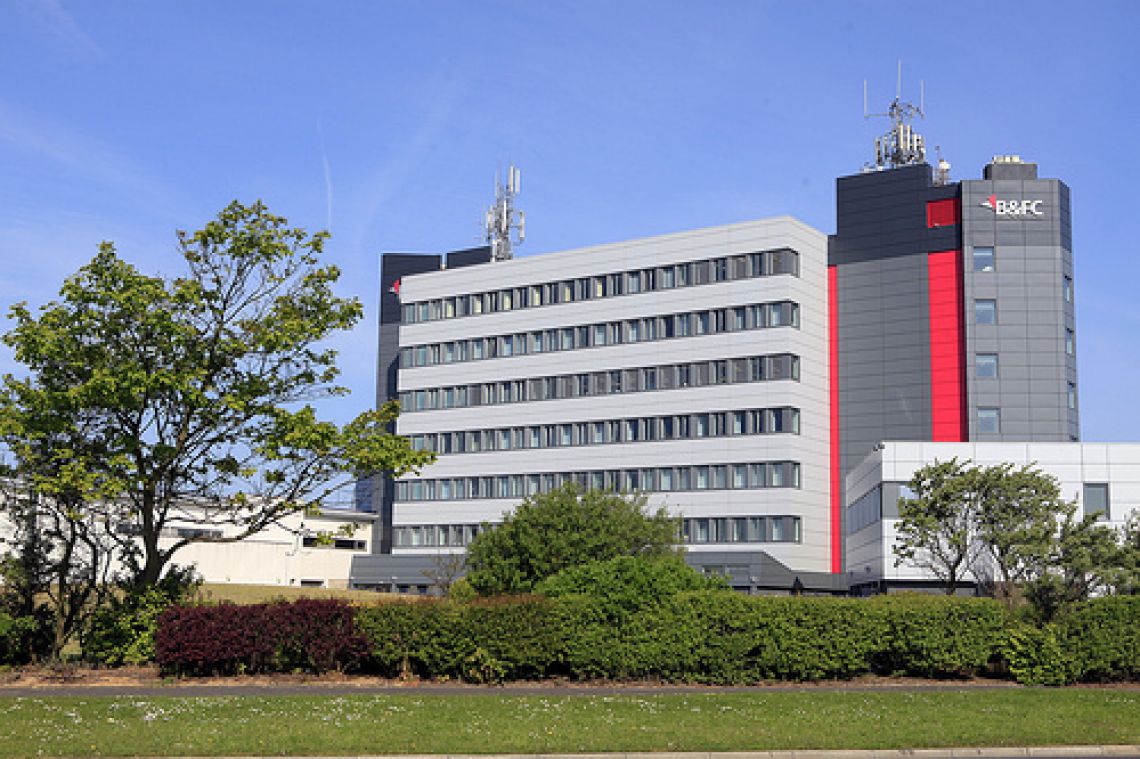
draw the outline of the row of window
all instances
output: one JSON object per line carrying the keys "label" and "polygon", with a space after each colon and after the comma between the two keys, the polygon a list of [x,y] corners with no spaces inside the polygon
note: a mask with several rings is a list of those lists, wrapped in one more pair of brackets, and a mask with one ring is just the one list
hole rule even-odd
{"label": "row of window", "polygon": [[[802,541],[801,519],[793,516],[746,516],[742,517],[721,517],[687,518],[681,520],[682,540],[685,544],[736,543],[797,543]],[[393,527],[393,540],[396,548],[432,547],[467,547],[477,535],[494,527],[485,524],[418,525]]]}
{"label": "row of window", "polygon": [[403,391],[399,395],[401,410],[406,412],[607,395],[714,385],[783,380],[800,380],[799,358],[792,354],[769,355],[582,373]]}
{"label": "row of window", "polygon": [[406,368],[605,346],[785,326],[800,327],[799,305],[789,301],[782,301],[691,312],[679,314],[574,326],[520,333],[404,347],[400,352],[400,366]]}
{"label": "row of window", "polygon": [[[895,483],[886,482],[876,486],[851,504],[846,511],[846,532],[850,535],[879,522],[884,517],[898,517],[897,502],[898,498],[911,499],[915,498],[915,492],[904,483]],[[1110,519],[1109,485],[1105,483],[1083,483],[1081,500],[1084,515],[1097,515],[1098,520],[1104,521]]]}
{"label": "row of window", "polygon": [[[998,314],[997,301],[993,299],[975,299],[974,303],[975,309],[975,322],[980,325],[996,325],[998,321]],[[1075,334],[1073,329],[1065,328],[1064,349],[1067,356],[1075,356]]]}
{"label": "row of window", "polygon": [[687,544],[776,543],[798,543],[802,541],[801,521],[799,517],[787,516],[748,516],[740,517],[686,518],[682,520],[682,541]]}
{"label": "row of window", "polygon": [[[997,379],[999,375],[999,359],[998,354],[986,353],[979,353],[975,355],[976,378],[981,379]],[[1072,382],[1067,382],[1067,406],[1071,411],[1077,408],[1076,384]],[[1073,356],[1072,330],[1066,330],[1066,353]]]}
{"label": "row of window", "polygon": [[302,537],[302,546],[308,548],[329,548],[333,549],[362,551],[367,549],[367,542],[363,540],[348,538],[336,537],[329,540],[323,539],[317,536],[307,535]]}
{"label": "row of window", "polygon": [[595,299],[740,279],[787,274],[799,276],[799,255],[791,249],[777,249],[663,266],[573,279],[404,304],[402,311],[402,323],[406,324]]}
{"label": "row of window", "polygon": [[[994,272],[997,268],[997,252],[993,246],[974,246],[972,252],[973,272]],[[1063,275],[1063,298],[1066,303],[1073,303],[1073,280],[1069,275]]]}
{"label": "row of window", "polygon": [[[180,527],[168,526],[161,529],[159,535],[164,538],[171,538],[200,540],[219,539],[223,537],[223,531],[218,529],[195,527]],[[142,534],[142,526],[136,523],[128,522],[120,522],[115,525],[115,534],[127,536],[137,536]]]}
{"label": "row of window", "polygon": [[617,491],[669,492],[740,489],[795,488],[801,487],[800,465],[793,461],[602,470],[582,472],[500,475],[434,479],[417,478],[396,482],[395,501],[421,501],[517,498],[551,492],[571,481],[584,489],[605,489]]}
{"label": "row of window", "polygon": [[784,433],[800,434],[800,411],[790,407],[649,417],[449,432],[409,435],[413,449],[435,451],[442,454],[548,448],[665,440],[681,440],[714,437]]}

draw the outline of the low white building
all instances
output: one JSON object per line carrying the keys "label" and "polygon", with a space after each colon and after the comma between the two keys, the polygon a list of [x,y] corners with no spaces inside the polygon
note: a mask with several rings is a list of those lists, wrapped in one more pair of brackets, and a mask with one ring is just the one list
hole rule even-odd
{"label": "low white building", "polygon": [[[179,539],[196,535],[207,539],[187,545],[175,554],[172,561],[179,566],[194,566],[205,582],[281,586],[349,588],[354,560],[370,553],[375,514],[341,509],[328,509],[318,514],[296,513],[283,517],[279,522],[246,539],[232,542],[216,542],[208,539],[233,537],[239,528],[232,525],[209,525],[188,520],[172,520],[164,529],[160,538],[160,547],[167,548]],[[0,541],[12,538],[12,526],[0,513]],[[130,534],[130,527],[120,526],[120,533]],[[5,545],[0,542],[0,555]]]}
{"label": "low white building", "polygon": [[906,484],[917,470],[936,461],[968,460],[978,465],[1013,464],[1032,465],[1059,480],[1062,497],[1077,500],[1079,514],[1099,513],[1106,524],[1120,529],[1134,512],[1140,510],[1140,443],[971,442],[961,443],[911,442],[884,442],[846,476],[846,543],[848,578],[852,592],[872,592],[893,587],[933,587],[937,581],[918,568],[906,563],[896,566],[893,548],[897,533],[899,498],[908,494]]}
{"label": "low white building", "polygon": [[[371,551],[372,524],[378,516],[372,513],[328,509],[318,515],[298,513],[283,518],[280,522],[246,539],[235,542],[202,542],[190,544],[175,554],[174,561],[181,565],[194,565],[206,582],[263,585],[342,588],[349,587],[353,559]],[[201,525],[174,525],[167,528],[161,543],[169,544],[179,537],[182,531],[202,531]],[[234,527],[211,528],[219,538],[233,534]]]}

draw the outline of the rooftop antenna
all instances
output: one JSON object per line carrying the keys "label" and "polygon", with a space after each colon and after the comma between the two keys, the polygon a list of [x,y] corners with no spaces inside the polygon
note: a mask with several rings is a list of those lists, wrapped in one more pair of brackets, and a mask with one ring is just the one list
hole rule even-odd
{"label": "rooftop antenna", "polygon": [[936,154],[938,158],[937,166],[934,175],[934,184],[940,186],[950,184],[950,176],[951,164],[942,156],[940,146],[935,146]]}
{"label": "rooftop antenna", "polygon": [[867,83],[864,79],[864,118],[881,117],[889,118],[891,125],[890,130],[875,140],[875,160],[873,165],[868,164],[864,170],[880,170],[925,162],[926,158],[925,140],[921,135],[914,131],[910,123],[915,117],[924,118],[925,114],[924,101],[924,82],[920,80],[920,103],[917,107],[913,103],[902,100],[902,63],[900,59],[898,66],[896,89],[896,96],[885,113],[869,113],[867,97]]}
{"label": "rooftop antenna", "polygon": [[487,210],[485,218],[485,240],[491,245],[491,261],[509,260],[513,257],[511,233],[512,227],[516,232],[517,241],[513,244],[521,245],[525,239],[525,212],[514,210],[514,197],[520,192],[521,176],[519,169],[511,164],[507,170],[506,185],[501,182],[497,172],[496,177],[496,196],[494,205]]}

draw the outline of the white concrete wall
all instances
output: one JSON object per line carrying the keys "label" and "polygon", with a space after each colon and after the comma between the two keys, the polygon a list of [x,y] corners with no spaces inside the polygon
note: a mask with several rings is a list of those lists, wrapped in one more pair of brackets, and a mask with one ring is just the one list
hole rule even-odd
{"label": "white concrete wall", "polygon": [[[747,551],[763,550],[799,571],[829,572],[828,391],[826,235],[787,216],[646,239],[405,277],[400,297],[407,302],[787,247],[800,252],[800,276],[780,275],[716,283],[400,326],[401,346],[784,300],[800,305],[800,328],[782,327],[400,369],[400,390],[789,352],[800,356],[800,381],[772,381],[405,413],[399,418],[398,432],[408,434],[786,406],[801,409],[801,433],[615,444],[547,449],[444,455],[423,473],[429,478],[788,460],[800,462],[802,488],[655,494],[650,503],[684,516],[787,515],[802,517],[802,544],[761,543],[692,545],[688,550]],[[499,520],[517,499],[398,502],[394,510],[394,525],[449,524]],[[438,552],[435,547],[397,550]]]}
{"label": "white concrete wall", "polygon": [[[1104,524],[1120,529],[1133,512],[1140,511],[1140,443],[991,442],[942,443],[922,442],[887,442],[861,462],[847,476],[847,507],[880,482],[907,482],[919,468],[931,463],[956,458],[987,466],[1009,462],[1017,466],[1032,465],[1059,480],[1062,498],[1078,500],[1078,515],[1083,505],[1081,501],[1084,483],[1107,483],[1109,487],[1110,518]],[[880,521],[846,537],[849,578],[853,584],[878,580],[899,581],[919,581],[934,579],[912,566],[895,567],[892,546],[896,538],[897,519],[885,518]]]}

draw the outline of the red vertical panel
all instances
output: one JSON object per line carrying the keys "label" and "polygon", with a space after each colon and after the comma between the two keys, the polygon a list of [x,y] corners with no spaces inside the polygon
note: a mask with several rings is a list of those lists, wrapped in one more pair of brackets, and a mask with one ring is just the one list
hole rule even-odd
{"label": "red vertical panel", "polygon": [[842,504],[840,498],[840,465],[839,364],[838,305],[837,268],[833,265],[828,267],[829,388],[830,410],[830,524],[831,546],[831,573],[840,573],[842,569],[842,559],[844,550],[841,519]]}
{"label": "red vertical panel", "polygon": [[938,442],[955,442],[968,440],[965,395],[964,336],[963,313],[963,277],[960,251],[950,250],[928,254],[928,275],[932,440]]}

